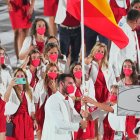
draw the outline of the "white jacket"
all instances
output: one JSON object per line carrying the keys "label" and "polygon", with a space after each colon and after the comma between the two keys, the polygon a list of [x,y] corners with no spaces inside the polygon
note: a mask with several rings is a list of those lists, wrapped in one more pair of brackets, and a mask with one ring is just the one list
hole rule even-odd
{"label": "white jacket", "polygon": [[34,101],[36,103],[38,103],[40,101],[39,107],[41,107],[41,106],[44,102],[47,95],[49,97],[47,92],[45,88],[44,87],[44,80],[42,79],[43,80],[39,80],[37,84],[33,93]]}
{"label": "white jacket", "polygon": [[[127,59],[131,59],[133,62],[137,62],[137,56],[138,54],[139,64],[140,67],[140,54],[138,41],[136,31],[132,31],[132,28],[126,23],[124,23],[122,27],[123,30],[129,39],[129,43],[128,44],[125,48],[121,49],[120,49],[113,43],[112,43],[110,52],[109,63],[111,63],[112,66],[114,70],[116,78],[117,77],[120,75],[122,67],[123,62]],[[137,46],[137,50],[136,48]]]}
{"label": "white jacket", "polygon": [[[91,78],[90,77],[88,81],[85,81],[85,88],[86,92],[84,94],[83,91],[83,87],[81,84],[80,89],[83,95],[88,96],[93,99],[96,100],[95,95],[95,91],[94,84]],[[75,96],[76,88],[75,89],[74,93],[70,94],[70,96]],[[92,106],[93,106],[93,105],[92,104]]]}
{"label": "white jacket", "polygon": [[[21,49],[19,53],[19,55],[27,51],[29,48],[32,42],[30,41],[32,41],[32,37],[31,36],[27,36],[24,41]],[[35,45],[38,45],[36,43],[35,36],[33,36],[33,45],[37,46]],[[44,39],[47,40],[47,38]]]}
{"label": "white jacket", "polygon": [[81,119],[81,118],[74,108],[73,102],[71,98],[67,101],[63,95],[59,92],[57,92],[51,96],[47,101],[45,107],[45,117],[41,140],[71,140],[72,138],[72,133],[73,131],[77,131],[79,127],[79,123]]}
{"label": "white jacket", "polygon": [[[42,66],[38,67],[37,68],[37,74],[36,75],[39,80],[41,80],[43,78],[43,74],[45,71],[44,72],[44,67]],[[27,75],[27,79],[29,84],[30,84],[32,78],[32,74],[29,68],[25,68],[27,69],[24,69]]]}
{"label": "white jacket", "polygon": [[[114,72],[111,66],[107,67],[109,68],[102,67],[101,69],[105,78],[106,84],[109,91],[110,91],[110,89],[111,85],[116,84],[116,79],[114,73]],[[85,70],[86,74],[89,74],[89,70],[92,64],[92,68],[90,74],[90,78],[92,79],[93,83],[95,83],[97,78],[99,67],[98,63],[94,61],[92,61],[89,65],[85,65]]]}
{"label": "white jacket", "polygon": [[[9,100],[6,104],[5,111],[5,115],[13,115],[15,113],[16,113],[20,105],[20,101],[16,94],[15,90],[13,89],[12,89],[9,99]],[[26,100],[27,98],[28,112],[30,116],[32,114],[30,113],[35,113],[35,108],[33,99],[31,102],[31,100],[27,93],[25,91]],[[9,105],[12,105],[13,103],[13,107]],[[11,110],[12,108],[12,111],[10,111]],[[12,112],[12,114],[10,113]],[[14,107],[15,106],[17,107]]]}
{"label": "white jacket", "polygon": [[8,70],[4,69],[0,69],[0,92],[2,95],[2,100],[4,96],[4,95],[9,84],[11,80],[11,76]]}

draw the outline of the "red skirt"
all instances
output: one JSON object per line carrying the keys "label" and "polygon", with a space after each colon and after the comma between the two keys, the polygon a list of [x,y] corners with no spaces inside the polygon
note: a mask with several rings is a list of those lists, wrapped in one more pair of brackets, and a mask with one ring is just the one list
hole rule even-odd
{"label": "red skirt", "polygon": [[9,12],[10,19],[12,26],[13,29],[18,29],[22,28],[23,29],[27,29],[31,27],[31,22],[28,20],[32,17],[29,15],[28,16],[28,11],[30,7],[30,3],[26,4],[28,5],[23,5],[22,2],[22,0],[10,0],[10,2],[12,6],[12,8],[13,10]]}
{"label": "red skirt", "polygon": [[129,138],[136,138],[136,135],[133,134],[133,130],[136,126],[136,125],[139,120],[140,119],[136,119],[135,116],[127,116],[126,119],[126,131],[128,135]]}
{"label": "red skirt", "polygon": [[24,113],[26,114],[18,114],[15,116],[14,116],[13,120],[14,128],[13,137],[6,137],[6,140],[34,140],[34,133],[33,126],[33,122],[31,118],[28,114],[29,113]]}
{"label": "red skirt", "polygon": [[58,6],[58,0],[44,0],[44,15],[47,16],[56,16],[56,14]]}
{"label": "red skirt", "polygon": [[83,129],[79,128],[80,129],[76,132],[74,132],[74,140],[79,140],[92,139],[95,137],[95,121],[88,121],[88,125],[85,132],[83,132]]}
{"label": "red skirt", "polygon": [[0,133],[3,132],[7,131],[6,130],[6,117],[4,115],[5,106],[5,102],[0,98]]}

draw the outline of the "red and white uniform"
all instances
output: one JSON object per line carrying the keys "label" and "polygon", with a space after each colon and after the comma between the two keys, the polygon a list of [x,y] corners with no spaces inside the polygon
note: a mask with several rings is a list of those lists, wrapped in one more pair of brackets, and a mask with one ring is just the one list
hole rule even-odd
{"label": "red and white uniform", "polygon": [[40,130],[44,129],[43,128],[44,121],[45,115],[45,109],[44,111],[45,104],[47,100],[52,94],[52,92],[50,88],[47,89],[49,90],[45,89],[44,84],[44,80],[40,80],[37,84],[33,94],[34,94],[34,98],[36,105],[37,103],[36,115],[36,119],[38,123],[39,129]]}
{"label": "red and white uniform", "polygon": [[55,16],[57,11],[58,5],[58,0],[44,0],[44,15],[47,16]]}
{"label": "red and white uniform", "polygon": [[[92,137],[92,140],[95,136],[95,130],[94,132],[95,128],[95,122],[93,121],[88,121],[88,125],[86,129],[86,132],[83,132],[83,131],[80,127],[77,132],[74,132],[74,140],[80,139],[84,140],[85,139],[91,139]],[[92,98],[95,99],[95,93],[93,81],[90,79],[87,81],[86,82],[86,88],[88,91],[87,90],[87,95]],[[83,88],[81,85],[80,87],[76,87],[76,88],[75,92],[70,96],[81,97],[83,96]],[[74,103],[74,107],[76,111],[80,114],[80,111],[82,107],[81,102],[82,101],[75,101]],[[93,107],[92,105],[91,108]]]}
{"label": "red and white uniform", "polygon": [[[5,113],[6,115],[10,115],[12,116],[12,120],[15,126],[14,129],[13,135],[12,137],[8,137],[5,139],[10,140],[26,140],[24,139],[30,140],[34,140],[34,136],[33,123],[31,116],[31,113],[35,113],[35,108],[33,100],[31,100],[27,92],[22,92],[23,98],[22,96],[22,101],[21,103],[17,96],[17,95],[14,90],[15,89],[12,89],[9,100],[6,104],[11,103],[11,105],[9,106],[7,105],[5,109]],[[12,113],[9,112],[10,108],[12,108]],[[12,104],[17,106],[15,109],[13,105],[12,107]]]}
{"label": "red and white uniform", "polygon": [[27,76],[27,78],[28,82],[33,89],[34,89],[38,81],[42,79],[44,71],[44,67],[42,66],[38,66],[36,70],[36,72],[32,72],[29,68],[28,66],[26,70],[25,69]]}
{"label": "red and white uniform", "polygon": [[11,78],[11,77],[8,70],[2,69],[1,67],[0,72],[0,80],[1,78],[0,83],[0,93],[2,96],[0,98],[0,133],[3,132],[7,131],[6,130],[6,118],[4,114],[5,107],[5,103],[3,99],[4,98],[4,94],[6,91],[6,89],[10,82]]}
{"label": "red and white uniform", "polygon": [[12,11],[9,12],[10,20],[11,20],[12,28],[15,29],[24,28],[22,29],[30,28],[31,26],[31,22],[29,21],[31,17],[31,15],[28,15],[28,12],[30,7],[30,3],[28,1],[27,4],[23,4],[23,0],[10,0],[10,2],[12,6]]}
{"label": "red and white uniform", "polygon": [[111,85],[115,84],[116,82],[115,76],[112,68],[111,67],[105,68],[107,67],[102,67],[100,68],[98,64],[94,61],[92,61],[89,65],[85,65],[86,73],[88,73],[94,84],[95,88],[95,96],[97,101],[100,102],[105,102],[107,100],[108,96],[108,94],[110,90]]}
{"label": "red and white uniform", "polygon": [[35,37],[34,35],[32,39],[32,36],[27,36],[24,41],[21,49],[19,53],[20,54],[24,53],[25,52],[29,49],[30,45],[32,44],[37,47],[37,49],[41,52],[39,53],[43,53],[45,45],[45,43],[47,39],[47,37],[45,37],[44,45],[43,46],[43,42],[37,42]]}

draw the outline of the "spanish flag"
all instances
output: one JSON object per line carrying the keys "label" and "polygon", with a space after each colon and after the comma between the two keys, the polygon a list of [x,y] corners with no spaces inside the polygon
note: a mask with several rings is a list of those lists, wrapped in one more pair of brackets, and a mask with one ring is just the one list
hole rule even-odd
{"label": "spanish flag", "polygon": [[[115,20],[114,16],[107,0],[84,0],[84,24],[90,28],[101,34],[112,41],[121,49],[127,46],[127,45],[129,41],[127,37],[120,27],[117,24]],[[61,14],[61,18],[60,15],[58,18],[62,21],[64,20],[65,12],[64,13],[65,6],[68,12],[77,19],[79,20],[81,19],[81,15],[80,0],[60,0],[62,4],[64,5],[60,7]],[[59,23],[61,23],[60,21]],[[59,9],[58,10],[59,12]]]}

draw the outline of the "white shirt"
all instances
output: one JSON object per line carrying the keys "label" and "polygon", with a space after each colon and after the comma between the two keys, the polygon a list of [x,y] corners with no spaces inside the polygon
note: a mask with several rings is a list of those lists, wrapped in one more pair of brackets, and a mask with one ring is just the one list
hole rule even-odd
{"label": "white shirt", "polygon": [[4,97],[4,95],[9,84],[11,80],[11,76],[8,70],[4,69],[0,69],[0,92],[2,95],[2,100]]}
{"label": "white shirt", "polygon": [[[45,118],[43,127],[42,136],[41,140],[71,140],[72,138],[72,133],[73,131],[77,131],[79,127],[79,123],[81,119],[81,118],[74,108],[73,102],[71,98],[70,97],[68,101],[66,101],[64,96],[58,91],[59,92],[57,92],[51,96],[50,97],[47,101],[45,105]],[[68,106],[70,107],[67,107]]]}
{"label": "white shirt", "polygon": [[[129,41],[128,45],[124,48],[123,49],[119,49],[119,47],[118,47],[113,43],[112,43],[110,52],[109,63],[111,63],[114,70],[115,74],[116,77],[120,76],[121,71],[123,62],[127,59],[131,59],[133,62],[137,62],[137,54],[138,56],[139,61],[140,59],[140,55],[139,57],[140,50],[139,52],[139,47],[136,31],[132,31],[132,28],[126,23],[124,23],[122,27],[122,28],[124,32],[127,36],[129,40]],[[137,46],[137,50],[136,48]]]}

